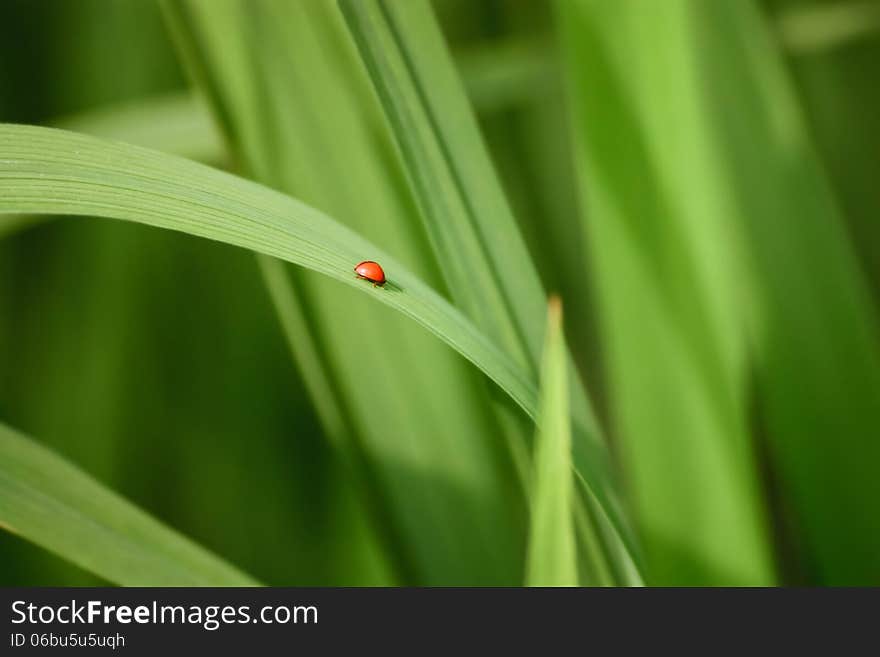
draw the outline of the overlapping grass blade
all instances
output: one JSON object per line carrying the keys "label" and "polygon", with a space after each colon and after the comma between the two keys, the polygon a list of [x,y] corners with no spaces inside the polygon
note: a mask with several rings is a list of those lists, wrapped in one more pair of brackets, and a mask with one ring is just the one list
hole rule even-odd
{"label": "overlapping grass blade", "polygon": [[[381,0],[341,0],[340,4],[369,71],[401,154],[443,275],[456,302],[478,326],[520,360],[522,366],[536,370],[540,357],[546,295],[493,167],[468,100],[428,3],[420,0],[400,4]],[[579,394],[574,397],[573,412],[588,433],[587,440],[597,440],[598,428],[577,379]]]}
{"label": "overlapping grass blade", "polygon": [[404,537],[400,536],[376,469],[357,442],[357,433],[344,401],[340,396],[340,387],[332,379],[321,353],[321,349],[298,301],[302,294],[294,289],[294,283],[283,261],[263,255],[257,255],[257,261],[292,355],[308,389],[310,398],[329,438],[342,458],[348,460],[348,472],[356,481],[361,504],[368,510],[378,540],[385,549],[385,556],[389,558],[389,571],[397,574],[397,583],[407,583],[416,577],[415,566],[411,563]]}
{"label": "overlapping grass blade", "polygon": [[[428,3],[417,0],[403,4],[378,0],[341,0],[340,4],[375,87],[402,157],[442,272],[456,302],[478,326],[533,372],[540,358],[543,309],[547,301],[538,276],[492,166],[466,96]],[[575,463],[582,472],[590,471],[589,480],[602,482],[592,493],[631,553],[635,549],[618,503],[609,459],[587,397],[576,374],[572,378],[572,411],[576,421]]]}
{"label": "overlapping grass blade", "polygon": [[[746,235],[760,292],[762,322],[754,327],[756,376],[771,462],[782,485],[782,503],[791,511],[794,527],[802,541],[804,563],[812,582],[835,585],[880,583],[880,482],[874,465],[880,461],[880,441],[876,440],[880,416],[880,325],[877,305],[870,295],[839,208],[806,130],[802,112],[767,21],[753,3],[690,3],[690,34],[699,57],[699,102],[710,123],[712,147],[726,154],[725,179],[735,204],[736,216]],[[727,111],[733,97],[738,98],[738,112]]]}
{"label": "overlapping grass blade", "polygon": [[[840,204],[862,266],[871,287],[874,307],[880,302],[880,232],[880,197],[877,193],[876,155],[880,150],[880,126],[875,119],[880,113],[880,88],[876,83],[875,62],[880,54],[880,31],[859,42],[847,40],[836,42],[823,38],[835,34],[836,21],[822,22],[825,12],[838,8],[844,15],[860,6],[867,10],[870,4],[875,14],[880,7],[875,3],[812,3],[801,6],[775,0],[765,4],[778,11],[784,21],[789,12],[810,22],[817,44],[827,43],[828,47],[821,54],[812,50],[795,52],[787,63],[796,76],[798,94],[809,118],[809,132],[818,144],[821,158]],[[869,451],[876,443],[869,430],[863,434],[864,446],[851,436],[839,449],[852,450],[859,467],[845,467],[846,476],[865,482],[876,481],[869,464],[877,457]],[[858,582],[862,568],[841,539],[836,557],[853,570],[846,578],[851,582]],[[797,564],[803,553],[790,548],[785,555],[790,563]],[[857,542],[869,551],[877,550],[867,544],[874,541],[873,531]],[[866,514],[877,515],[876,506],[859,504],[857,508]],[[795,567],[789,567],[801,581],[810,581]],[[847,533],[853,539],[860,530],[850,529]],[[857,495],[871,495],[870,490],[865,490]],[[837,443],[829,435],[829,444]],[[875,570],[871,577],[877,582]],[[867,19],[862,25],[872,25]]]}
{"label": "overlapping grass blade", "polygon": [[[402,310],[405,315],[433,324],[455,344],[478,360],[497,361],[498,373],[511,384],[530,415],[534,413],[535,384],[452,307],[384,252],[315,210],[259,185],[184,160],[125,145],[111,144],[61,131],[21,126],[5,126],[0,129],[0,210],[5,211],[99,215],[127,219],[216,239],[302,264],[349,284],[355,289]],[[367,253],[383,262],[390,281],[385,289],[376,289],[355,279],[350,267]],[[449,513],[458,512],[458,519],[434,525],[432,531],[447,532],[450,522],[470,522],[473,518],[462,514],[462,500],[456,495],[449,499]],[[489,582],[509,581],[475,560],[452,567],[482,568],[482,577]],[[426,581],[447,582],[474,581],[440,571],[429,571]],[[337,314],[337,323],[350,330],[351,302]],[[435,384],[420,388],[433,404],[444,394]],[[461,445],[459,453],[446,455],[451,465],[480,445]],[[365,390],[365,402],[376,406],[375,385]],[[488,543],[477,533],[466,536],[478,542],[476,549],[487,549]],[[408,520],[424,522],[427,517],[424,509]],[[391,499],[402,501],[418,499],[411,489],[408,495]],[[433,540],[428,542],[431,550],[442,550],[444,545]],[[413,487],[412,478],[403,477],[399,485]],[[382,381],[394,389],[396,378],[392,376]],[[435,377],[440,370],[435,367],[423,374]],[[481,461],[471,461],[469,468],[483,468]],[[515,565],[519,560],[515,551],[507,556]],[[391,432],[387,436],[397,441],[403,433]],[[377,430],[388,428],[389,415]],[[359,333],[355,346],[364,349]],[[389,403],[396,402],[393,396],[384,399]],[[468,434],[456,432],[456,440]],[[469,422],[479,418],[469,413]],[[466,398],[460,409],[468,409]],[[430,446],[439,450],[443,443]],[[425,490],[428,482],[418,483]],[[507,491],[499,486],[498,495]]]}
{"label": "overlapping grass blade", "polygon": [[[525,509],[521,496],[510,495],[510,468],[487,402],[493,391],[475,371],[412,323],[371,303],[369,299],[312,272],[292,269],[289,274],[319,357],[322,376],[332,381],[336,404],[353,429],[343,440],[350,462],[376,470],[377,495],[383,497],[393,526],[385,525],[404,540],[393,542],[406,550],[387,555],[394,564],[412,563],[403,580],[410,583],[512,583],[522,576],[522,550],[496,552],[492,545],[521,545],[524,541]],[[365,78],[337,9],[333,3],[233,2],[168,2],[165,7],[194,78],[210,98],[238,162],[249,176],[307,201],[386,247],[426,280],[437,285],[436,266],[419,226],[408,219],[412,207]],[[382,258],[375,251],[358,257]]]}
{"label": "overlapping grass blade", "polygon": [[[105,132],[104,128],[102,128],[105,124],[110,126],[111,134],[121,137],[125,137],[125,132],[124,127],[130,120],[135,127],[133,134],[138,135],[144,132],[136,128],[138,121],[143,119],[144,115],[145,114],[133,108],[130,112],[122,112],[121,117],[115,117],[111,114],[104,118],[108,120],[99,119],[95,122],[85,121],[84,124],[87,128],[93,131]],[[302,164],[296,166],[296,171],[302,171],[303,166],[315,169],[321,169],[321,164],[317,166],[311,163],[318,161],[320,162],[320,157],[327,154],[326,150],[316,153],[318,160],[313,157],[309,157],[307,152],[303,151],[301,147],[304,142],[300,139],[298,137],[295,143],[297,148],[296,149],[290,149],[291,151],[295,150],[297,153],[301,153]],[[321,197],[324,203],[329,203],[328,199],[333,199],[334,202],[339,198],[339,194],[335,194],[331,184],[329,187],[325,184],[316,187],[307,185],[305,186],[309,190],[309,194],[315,195],[316,198]],[[314,304],[316,300],[319,305],[324,303],[324,297],[328,295],[319,294],[315,295],[314,293],[323,285],[329,285],[328,289],[336,289],[333,283],[324,283],[321,281],[313,281],[312,279],[306,287],[307,293],[312,293],[313,297],[311,303]],[[191,116],[183,116],[183,118],[179,115],[183,114],[184,103],[182,101],[178,103],[173,102],[168,104],[173,106],[169,111],[173,118],[176,117],[172,124],[182,123],[182,124],[189,120],[192,120],[197,117]],[[356,202],[352,202],[345,211],[349,218],[357,218],[356,212],[366,207],[362,202],[362,199],[358,199]],[[271,269],[273,276],[270,276],[275,283],[275,289],[276,293],[284,287],[283,281],[284,280],[278,267],[273,266]],[[292,173],[291,169],[282,166],[282,172],[271,176],[273,184],[278,184],[286,177]],[[302,126],[303,132],[298,134],[306,134],[313,135],[315,132],[315,123]],[[340,307],[334,311],[330,311],[331,315],[338,316],[340,312],[345,312],[341,308],[345,307],[352,302],[348,301],[345,301],[340,304],[336,304]],[[394,372],[394,377],[399,380],[400,377],[400,368],[391,368]],[[368,400],[366,401],[372,406],[381,406],[381,403],[375,402],[375,397],[374,395],[372,401]],[[325,10],[312,8],[308,9],[306,13],[311,13],[315,11],[319,14]],[[603,482],[596,482],[595,486],[598,490],[602,490]],[[352,378],[358,380],[362,380],[363,376],[360,374],[355,374]],[[588,472],[586,476],[587,480],[594,480],[593,474]],[[282,98],[278,98],[279,102],[285,106],[289,104]],[[373,160],[369,166],[376,169],[375,157],[374,155]],[[375,307],[368,303],[365,307],[371,311],[375,309]],[[398,226],[397,232],[402,232],[406,230],[406,228],[402,226]],[[150,136],[152,128],[150,128],[144,133],[152,140]],[[393,383],[392,378],[388,377],[381,377],[383,381],[386,380]],[[198,120],[202,130],[204,128],[203,119],[198,119]],[[292,298],[290,294],[285,293],[287,302]],[[388,331],[386,329],[375,331],[380,334]],[[350,164],[351,159],[346,153],[347,164]],[[326,181],[334,177],[333,176],[328,175],[324,177]],[[339,334],[338,334],[330,341],[339,340]],[[388,360],[388,355],[386,354],[381,356],[383,359]],[[157,105],[161,111],[163,103],[160,102]],[[121,126],[123,127],[119,130],[115,130],[114,126]],[[400,201],[391,201],[391,207],[393,208],[394,204]],[[377,414],[386,416],[387,418],[387,413],[382,412]],[[380,310],[378,316],[386,316]],[[192,105],[189,106],[187,111],[192,111]],[[321,329],[327,329],[328,325],[324,325]],[[374,368],[372,372],[377,372],[379,368]],[[281,186],[290,186],[285,183],[281,183]],[[359,318],[363,318],[362,314],[358,313]],[[427,350],[423,348],[420,352],[423,353]],[[308,63],[308,59],[305,57],[305,63]],[[331,133],[336,128],[330,128]],[[381,160],[381,150],[378,154]],[[301,185],[301,179],[296,183]],[[355,295],[356,300],[361,295]],[[290,25],[290,23],[280,22],[284,24]],[[168,144],[173,148],[175,144]],[[277,299],[279,295],[272,295]],[[296,130],[294,130],[292,135],[296,134]],[[351,392],[350,385],[348,392]],[[264,260],[264,265],[268,263]],[[313,313],[308,313],[313,317]],[[326,340],[326,330],[324,338]],[[321,97],[320,93],[317,97]],[[277,144],[281,144],[280,140]],[[366,216],[366,212],[362,213]],[[403,360],[407,360],[405,357]],[[185,140],[183,143],[186,144]],[[297,342],[302,342],[298,340]],[[459,405],[454,406],[458,407]]]}
{"label": "overlapping grass blade", "polygon": [[532,487],[531,521],[526,574],[526,584],[532,586],[576,586],[578,581],[572,499],[574,490],[571,467],[571,437],[566,370],[566,351],[562,331],[561,304],[558,298],[551,298],[549,305],[547,331],[542,368]]}
{"label": "overlapping grass blade", "polygon": [[[218,164],[225,158],[225,148],[204,104],[187,92],[141,99],[135,102],[106,106],[72,116],[63,117],[50,123],[54,127],[142,146],[207,163]],[[20,215],[15,218],[7,217],[0,224],[0,238],[41,223],[46,217],[31,215]]]}
{"label": "overlapping grass blade", "polygon": [[[868,276],[875,301],[880,298],[880,249],[875,247],[880,241],[880,196],[876,192],[876,179],[872,164],[880,146],[880,130],[873,120],[880,105],[880,89],[874,82],[873,62],[880,51],[880,22],[873,23],[859,13],[870,12],[880,19],[880,4],[874,2],[814,3],[793,5],[783,0],[765,0],[769,13],[776,17],[783,45],[791,46],[786,37],[786,23],[805,21],[812,36],[807,41],[828,45],[820,54],[812,50],[789,50],[788,64],[797,83],[797,90],[809,122],[809,131],[813,136],[853,238],[856,249]],[[826,13],[848,16],[843,22],[859,28],[873,25],[875,32],[858,32],[868,38],[862,43],[848,40],[834,41],[838,20],[824,21]],[[851,129],[856,124],[860,130]]]}
{"label": "overlapping grass blade", "polygon": [[[127,220],[225,242],[296,263],[347,284],[406,315],[439,337],[488,375],[532,418],[536,412],[535,382],[458,312],[390,255],[313,208],[255,183],[188,161],[133,146],[108,142],[55,129],[3,124],[0,133],[0,212],[62,213],[99,216]],[[356,279],[350,269],[365,253],[383,261],[389,280],[385,288],[375,288]]]}
{"label": "overlapping grass blade", "polygon": [[617,424],[655,582],[766,583],[774,580],[749,431],[754,425],[767,444],[778,500],[792,517],[783,530],[796,533],[812,581],[842,583],[876,581],[880,525],[878,480],[865,464],[877,462],[879,445],[873,436],[880,411],[880,360],[876,313],[855,262],[844,226],[805,131],[802,117],[768,26],[753,2],[709,3],[687,0],[657,3],[558,2],[566,35],[588,215],[585,221],[594,251]]}
{"label": "overlapping grass blade", "polygon": [[692,93],[694,51],[688,39],[687,3],[609,3],[580,0],[557,3],[566,47],[585,209],[584,226],[593,255],[591,276],[596,282],[613,417],[647,554],[649,583],[766,583],[773,580],[748,438],[743,308],[751,307],[749,281],[740,261],[739,231],[731,223],[718,178],[719,156],[708,147],[703,120]]}
{"label": "overlapping grass blade", "polygon": [[243,586],[257,584],[254,580],[214,555],[172,530],[105,487],[77,468],[35,442],[0,424],[0,527],[31,541],[114,583],[133,586]]}
{"label": "overlapping grass blade", "polygon": [[540,357],[544,294],[526,248],[491,165],[468,101],[427,3],[417,0],[405,3],[343,0],[340,4],[375,85],[400,150],[443,273],[458,305],[484,330],[499,341],[525,367],[535,369]]}

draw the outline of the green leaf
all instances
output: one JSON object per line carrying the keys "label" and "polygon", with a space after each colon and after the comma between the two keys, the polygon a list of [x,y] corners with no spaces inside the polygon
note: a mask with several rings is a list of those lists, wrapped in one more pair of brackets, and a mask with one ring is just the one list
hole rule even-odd
{"label": "green leaf", "polygon": [[541,376],[541,386],[535,446],[530,535],[526,571],[526,586],[576,586],[578,582],[572,502],[574,489],[571,466],[571,436],[566,369],[566,351],[562,331],[561,302],[556,298],[550,298],[546,337]]}
{"label": "green leaf", "polygon": [[359,484],[360,501],[368,510],[378,536],[391,560],[390,568],[395,569],[403,584],[414,577],[414,565],[410,563],[405,541],[399,534],[393,518],[390,506],[383,497],[382,489],[375,469],[357,444],[357,434],[347,410],[347,405],[341,397],[341,388],[331,378],[330,371],[323,361],[320,347],[298,300],[302,297],[302,291],[297,291],[283,261],[263,255],[257,255],[258,264],[295,362],[303,378],[313,404],[328,437],[343,459],[348,460],[348,472]]}
{"label": "green leaf", "polygon": [[487,334],[497,339],[525,367],[535,369],[539,358],[545,295],[490,162],[478,126],[428,4],[419,0],[404,3],[343,0],[340,4],[380,98],[402,156],[443,274],[457,303]]}
{"label": "green leaf", "polygon": [[31,541],[114,583],[130,586],[245,586],[257,584],[254,580],[183,536],[175,532],[105,487],[74,466],[37,443],[0,424],[0,527]]}
{"label": "green leaf", "polygon": [[[496,552],[493,544],[522,545],[527,511],[521,494],[511,489],[513,476],[489,400],[499,392],[452,351],[397,313],[390,313],[353,289],[314,273],[293,268],[288,273],[297,305],[310,338],[291,341],[297,352],[296,362],[313,361],[318,367],[301,371],[310,390],[331,389],[338,411],[352,429],[342,436],[343,458],[356,465],[352,478],[373,483],[360,500],[381,499],[380,535],[386,533],[387,557],[404,583],[439,584],[460,583],[511,584],[521,578],[523,551]],[[444,290],[426,238],[414,218],[413,207],[367,79],[334,2],[226,2],[168,2],[164,4],[192,76],[212,102],[237,161],[248,176],[307,202],[384,247],[435,288]],[[334,423],[322,422],[330,432]]]}
{"label": "green leaf", "polygon": [[702,116],[691,92],[693,62],[700,52],[693,47],[685,2],[648,3],[575,0],[558,2],[571,90],[580,181],[585,204],[583,227],[592,252],[590,277],[595,281],[613,420],[647,558],[647,575],[649,583],[760,584],[772,582],[769,545],[749,441],[746,390],[748,382],[745,335],[741,330],[751,307],[750,278],[741,260],[742,236],[735,224],[731,225],[717,176],[722,161],[708,148]]}
{"label": "green leaf", "polygon": [[[694,48],[701,53],[699,100],[710,122],[713,149],[726,155],[726,183],[747,242],[755,279],[759,282],[759,317],[750,327],[754,344],[754,373],[770,462],[780,484],[781,503],[788,509],[805,567],[814,582],[829,585],[880,584],[880,482],[876,469],[880,456],[877,428],[880,424],[880,319],[876,299],[872,298],[836,198],[814,149],[796,93],[767,21],[754,3],[691,3]],[[738,112],[728,112],[732,97],[737,98]]]}
{"label": "green leaf", "polygon": [[[50,123],[54,127],[151,148],[183,157],[209,163],[220,163],[224,158],[224,147],[210,116],[203,104],[189,94],[172,94],[142,99],[138,101],[102,107],[75,115],[63,117]],[[46,217],[30,215],[21,215],[16,217],[7,217],[0,225],[0,238],[42,223]]]}
{"label": "green leaf", "polygon": [[[429,4],[421,0],[399,3],[376,0],[341,0],[340,4],[374,84],[402,157],[443,275],[458,306],[525,367],[536,371],[541,351],[542,321],[547,298],[488,154],[475,117]],[[598,428],[578,379],[574,379],[580,394],[574,398],[574,416],[588,432],[584,439],[599,442]]]}
{"label": "green leaf", "polygon": [[[586,211],[584,223],[593,252],[610,378],[613,414],[647,556],[650,583],[765,584],[775,582],[766,509],[774,511],[784,542],[795,546],[811,581],[837,584],[878,581],[880,540],[880,486],[872,465],[880,456],[875,434],[880,416],[880,355],[876,308],[868,293],[841,216],[805,129],[802,113],[766,18],[747,0],[732,3],[679,0],[656,3],[579,1],[557,3],[565,35]],[[760,476],[771,475],[770,500]],[[761,451],[753,450],[753,427]]]}
{"label": "green leaf", "polygon": [[[540,356],[543,313],[547,298],[487,153],[479,128],[429,4],[422,1],[343,0],[339,2],[372,80],[400,152],[436,257],[457,306],[523,367],[535,373]],[[594,486],[587,499],[596,499],[631,554],[634,543],[618,503],[610,460],[584,388],[575,373],[571,406],[575,422],[575,464]]]}
{"label": "green leaf", "polygon": [[[56,213],[97,216],[127,220],[225,242],[298,264],[349,285],[413,319],[472,362],[503,389],[531,418],[536,414],[535,382],[486,338],[465,317],[387,253],[315,209],[265,187],[195,163],[137,147],[113,143],[53,129],[4,124],[0,128],[0,212]],[[367,257],[382,262],[389,280],[384,288],[376,288],[355,277],[352,266]]]}

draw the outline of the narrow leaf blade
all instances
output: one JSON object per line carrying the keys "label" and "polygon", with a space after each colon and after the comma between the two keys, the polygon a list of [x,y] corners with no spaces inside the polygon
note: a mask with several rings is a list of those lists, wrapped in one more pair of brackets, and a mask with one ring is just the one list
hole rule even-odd
{"label": "narrow leaf blade", "polygon": [[526,584],[530,586],[576,586],[578,582],[572,503],[574,489],[571,466],[571,435],[566,368],[566,353],[561,324],[561,304],[558,298],[550,298],[547,329],[541,375],[541,384],[535,449],[531,523],[526,576]]}
{"label": "narrow leaf blade", "polygon": [[131,586],[255,586],[255,580],[159,522],[54,453],[0,423],[0,526],[33,542],[114,583]]}
{"label": "narrow leaf blade", "polygon": [[[0,125],[0,213],[55,213],[97,216],[127,220],[225,242],[298,264],[343,282],[395,309],[428,329],[495,380],[528,415],[534,416],[536,405],[535,383],[452,306],[387,253],[317,210],[279,193],[237,177],[175,157],[127,145],[111,143],[58,130],[28,126]],[[389,284],[378,289],[355,278],[352,267],[367,256],[383,263]]]}

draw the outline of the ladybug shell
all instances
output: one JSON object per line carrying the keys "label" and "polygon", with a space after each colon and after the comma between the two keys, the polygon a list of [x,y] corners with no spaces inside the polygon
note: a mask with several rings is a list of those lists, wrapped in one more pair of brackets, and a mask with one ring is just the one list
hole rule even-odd
{"label": "ladybug shell", "polygon": [[384,285],[386,281],[385,275],[381,266],[377,263],[373,261],[362,261],[354,269],[355,273],[360,277],[380,286]]}

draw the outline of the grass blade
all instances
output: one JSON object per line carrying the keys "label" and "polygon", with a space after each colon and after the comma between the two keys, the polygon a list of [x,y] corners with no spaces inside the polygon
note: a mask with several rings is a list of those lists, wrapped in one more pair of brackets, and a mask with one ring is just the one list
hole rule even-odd
{"label": "grass blade", "polygon": [[[225,158],[225,149],[207,110],[200,102],[188,93],[146,98],[135,102],[106,106],[71,116],[64,117],[50,123],[54,127],[146,147],[207,163],[218,164]],[[46,217],[31,215],[20,215],[16,217],[7,217],[0,225],[0,239],[42,223]]]}
{"label": "grass blade", "polygon": [[[347,460],[376,471],[378,487],[393,525],[384,522],[407,551],[389,553],[390,561],[415,565],[405,582],[427,584],[462,583],[509,584],[521,578],[523,554],[519,549],[499,554],[493,545],[524,543],[526,509],[521,496],[507,496],[512,476],[488,403],[495,390],[457,356],[403,317],[385,311],[366,297],[311,272],[293,269],[288,274],[316,345],[322,371],[303,374],[333,381],[334,403],[351,422],[351,432],[346,437]],[[412,205],[362,68],[335,3],[246,2],[231,0],[220,2],[168,2],[163,4],[195,81],[210,98],[238,162],[247,175],[315,206],[394,253],[424,280],[442,291],[433,257],[418,224],[411,221]]]}
{"label": "grass blade", "polygon": [[880,358],[876,307],[868,294],[842,219],[814,151],[768,22],[753,2],[720,3],[681,0],[659,3],[558,2],[566,36],[582,177],[589,214],[585,226],[594,252],[617,424],[653,582],[766,584],[775,581],[763,494],[750,433],[757,425],[766,469],[774,474],[786,538],[798,544],[809,581],[838,584],[877,581],[880,525],[878,481],[868,464],[878,462],[877,424],[880,405]]}
{"label": "grass blade", "polygon": [[[433,247],[456,304],[526,369],[535,373],[540,356],[542,325],[546,296],[491,163],[473,113],[428,3],[418,0],[402,3],[373,0],[341,0],[340,5],[375,87],[403,159]],[[598,500],[630,552],[634,551],[632,539],[619,506],[610,461],[581,379],[574,375],[571,407],[575,421],[575,463],[591,482],[600,483],[590,494]]]}
{"label": "grass blade", "polygon": [[[711,123],[713,145],[727,157],[726,179],[754,264],[754,277],[759,283],[760,322],[751,327],[755,344],[755,373],[771,463],[783,485],[783,503],[792,510],[794,528],[802,542],[806,574],[813,582],[830,585],[880,584],[880,482],[874,465],[880,461],[880,441],[876,440],[880,417],[880,317],[822,163],[817,156],[797,98],[767,19],[753,2],[725,3],[690,3],[693,45],[700,53],[700,100]],[[741,100],[736,113],[726,111],[732,95]]]}
{"label": "grass blade", "polygon": [[[269,255],[312,269],[353,287],[413,319],[455,349],[495,381],[532,418],[536,413],[535,383],[456,310],[388,254],[316,210],[279,193],[237,177],[178,158],[127,145],[116,144],[57,130],[27,126],[1,125],[0,136],[0,212],[62,213],[123,219],[221,241]],[[382,261],[389,279],[385,288],[376,288],[355,278],[351,267],[367,257]]]}
{"label": "grass blade", "polygon": [[256,585],[255,581],[186,538],[178,534],[108,489],[77,468],[35,442],[0,424],[0,527],[33,542],[114,583],[130,586],[238,586]]}
{"label": "grass blade", "polygon": [[434,248],[456,302],[484,330],[499,341],[525,367],[534,369],[539,359],[545,299],[539,279],[495,175],[463,89],[427,2],[392,3],[344,0],[340,4],[382,102],[394,136],[401,151]]}
{"label": "grass blade", "polygon": [[375,468],[365,456],[352,420],[346,413],[347,406],[340,396],[340,386],[331,379],[329,370],[324,364],[320,348],[298,301],[301,293],[297,293],[284,261],[257,254],[258,265],[285,335],[292,356],[309,392],[310,397],[327,435],[342,458],[348,460],[349,473],[358,480],[361,501],[369,513],[379,540],[384,542],[387,555],[393,555],[388,567],[397,573],[397,584],[405,584],[417,580],[416,568],[410,561],[404,538],[400,536]]}
{"label": "grass blade", "polygon": [[572,503],[574,490],[571,467],[571,437],[566,370],[566,351],[562,333],[560,300],[551,297],[549,305],[546,340],[541,375],[541,387],[536,436],[530,536],[526,575],[526,586],[576,586],[578,582]]}
{"label": "grass blade", "polygon": [[[457,303],[477,325],[525,366],[536,372],[541,353],[542,322],[547,297],[494,170],[470,104],[429,4],[421,0],[399,3],[376,0],[341,0],[340,4],[370,75],[401,153],[441,270]],[[597,441],[599,431],[578,378],[574,380],[579,394],[572,399],[575,418],[587,430],[586,440]]]}
{"label": "grass blade", "polygon": [[[580,181],[586,206],[583,223],[593,267],[610,386],[611,410],[646,552],[649,583],[769,583],[772,579],[769,549],[749,443],[745,391],[747,383],[746,346],[741,332],[750,279],[739,260],[741,234],[725,222],[724,197],[711,173],[718,167],[716,154],[706,151],[701,119],[688,94],[692,53],[685,37],[685,2],[643,5],[635,2],[607,3],[579,0],[558,3],[572,94]],[[635,58],[643,67],[636,76],[630,64]]]}

